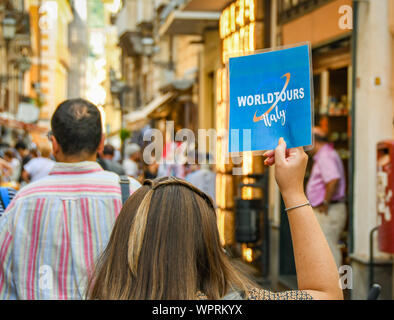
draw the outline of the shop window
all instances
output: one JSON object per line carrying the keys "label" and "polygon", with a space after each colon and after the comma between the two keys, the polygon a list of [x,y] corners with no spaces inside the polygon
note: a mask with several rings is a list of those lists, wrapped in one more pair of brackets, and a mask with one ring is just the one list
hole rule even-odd
{"label": "shop window", "polygon": [[330,70],[329,77],[329,88],[328,111],[328,115],[333,116],[347,115],[349,109],[348,92],[347,88],[348,84],[348,67],[334,70]]}

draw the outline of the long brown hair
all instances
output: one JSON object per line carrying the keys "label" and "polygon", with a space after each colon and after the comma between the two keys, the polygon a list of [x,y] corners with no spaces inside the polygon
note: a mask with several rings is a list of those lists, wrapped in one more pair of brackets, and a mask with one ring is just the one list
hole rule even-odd
{"label": "long brown hair", "polygon": [[186,181],[172,177],[146,181],[126,202],[117,219],[108,244],[99,260],[94,273],[89,283],[87,295],[89,299],[196,299],[199,291],[206,295],[208,299],[219,299],[234,290],[241,290],[247,294],[248,290],[256,286],[239,268],[232,264],[221,246],[216,221],[216,215],[212,199],[207,195]]}

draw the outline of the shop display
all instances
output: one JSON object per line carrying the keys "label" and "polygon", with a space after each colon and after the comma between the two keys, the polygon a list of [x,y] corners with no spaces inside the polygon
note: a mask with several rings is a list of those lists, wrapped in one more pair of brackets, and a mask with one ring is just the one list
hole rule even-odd
{"label": "shop display", "polygon": [[336,97],[331,97],[329,98],[328,111],[328,115],[337,116],[343,115],[347,115],[348,113],[348,100],[346,95],[342,95],[340,100],[338,101]]}

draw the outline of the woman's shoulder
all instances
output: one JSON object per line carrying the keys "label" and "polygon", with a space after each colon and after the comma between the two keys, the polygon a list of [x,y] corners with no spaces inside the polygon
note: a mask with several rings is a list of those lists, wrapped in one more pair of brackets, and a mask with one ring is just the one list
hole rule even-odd
{"label": "woman's shoulder", "polygon": [[299,290],[295,290],[279,292],[276,293],[268,290],[258,288],[254,288],[249,291],[249,292],[247,300],[313,300],[313,297],[305,291]]}

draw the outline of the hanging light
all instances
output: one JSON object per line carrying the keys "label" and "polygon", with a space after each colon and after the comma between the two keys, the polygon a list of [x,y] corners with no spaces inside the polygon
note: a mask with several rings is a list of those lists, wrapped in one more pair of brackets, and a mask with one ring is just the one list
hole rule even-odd
{"label": "hanging light", "polygon": [[18,61],[19,70],[23,73],[30,69],[31,65],[31,61],[29,57],[25,56],[22,56]]}
{"label": "hanging light", "polygon": [[3,19],[2,28],[3,26],[3,36],[5,40],[11,40],[15,37],[16,29],[16,21],[15,19],[11,17],[8,17]]}
{"label": "hanging light", "polygon": [[154,39],[150,37],[145,37],[141,39],[141,43],[143,47],[143,49],[144,55],[149,56],[151,56],[154,52],[155,48],[154,47]]}

